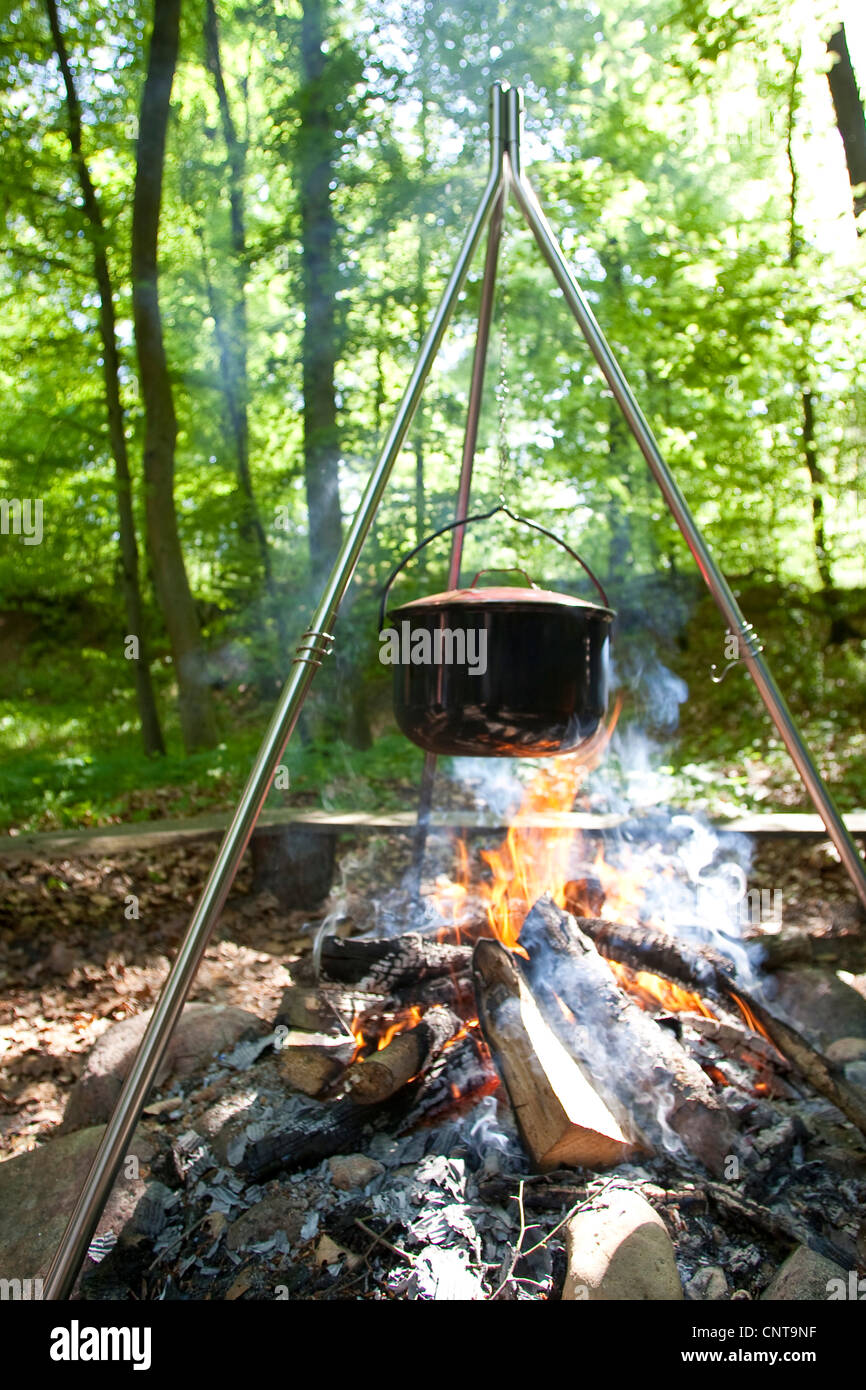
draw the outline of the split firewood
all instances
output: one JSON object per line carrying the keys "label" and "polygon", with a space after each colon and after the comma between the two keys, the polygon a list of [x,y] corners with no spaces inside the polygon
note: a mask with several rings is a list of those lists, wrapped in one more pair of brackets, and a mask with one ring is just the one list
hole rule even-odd
{"label": "split firewood", "polygon": [[[866,1134],[866,1103],[860,1090],[835,1073],[833,1065],[794,1028],[780,1019],[737,981],[733,963],[707,947],[692,947],[654,928],[581,918],[578,928],[592,938],[600,954],[640,970],[645,970],[712,996],[744,1005],[788,1062],[816,1091],[834,1104],[862,1133]],[[525,926],[520,939],[524,945]]]}
{"label": "split firewood", "polygon": [[600,1167],[622,1162],[635,1147],[576,1062],[544,1020],[509,950],[497,941],[482,938],[475,947],[473,959],[480,1024],[507,1089],[526,1146],[535,1165],[542,1171],[565,1165]]}
{"label": "split firewood", "polygon": [[525,971],[547,1021],[592,1076],[593,1083],[610,1106],[623,1105],[644,1141],[655,1149],[675,1150],[677,1139],[714,1174],[723,1175],[726,1158],[737,1151],[732,1119],[700,1066],[692,1060],[670,1030],[660,1027],[650,1015],[628,1000],[617,986],[590,938],[569,915],[546,897],[539,899],[522,926],[520,944],[530,955]]}
{"label": "split firewood", "polygon": [[321,975],[328,980],[361,985],[372,993],[395,994],[410,985],[416,986],[429,979],[450,975],[458,976],[468,971],[471,957],[471,948],[441,943],[416,933],[408,933],[392,939],[350,939],[326,938],[321,948]]}
{"label": "split firewood", "polygon": [[364,1106],[381,1102],[394,1095],[412,1079],[428,1069],[445,1046],[462,1028],[462,1021],[452,1012],[443,1006],[435,1006],[426,1012],[423,1018],[414,1026],[398,1033],[384,1048],[351,1066],[346,1076],[346,1083],[353,1101]]}

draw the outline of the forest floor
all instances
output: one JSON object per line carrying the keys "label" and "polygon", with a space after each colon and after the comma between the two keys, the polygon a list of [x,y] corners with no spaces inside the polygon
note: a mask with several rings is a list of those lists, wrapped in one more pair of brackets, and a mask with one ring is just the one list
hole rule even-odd
{"label": "forest floor", "polygon": [[[150,1008],[155,1002],[213,859],[213,845],[184,845],[97,861],[86,857],[50,862],[34,858],[0,864],[0,1025],[6,1046],[0,1061],[0,1158],[30,1149],[59,1124],[67,1098],[89,1046],[114,1022]],[[409,863],[410,837],[395,834],[342,842],[336,884],[330,899],[316,911],[283,911],[270,893],[251,893],[251,866],[245,860],[193,985],[190,999],[245,1007],[267,1020],[274,1016],[293,963],[310,950],[317,927],[330,910],[340,905],[352,917],[352,908],[400,883]],[[852,889],[829,842],[798,842],[795,854],[788,839],[759,839],[750,879],[783,891],[785,925],[806,928],[858,913]],[[125,920],[123,900],[133,890],[140,898],[138,921]],[[449,860],[451,847],[446,841],[438,847],[437,866]]]}

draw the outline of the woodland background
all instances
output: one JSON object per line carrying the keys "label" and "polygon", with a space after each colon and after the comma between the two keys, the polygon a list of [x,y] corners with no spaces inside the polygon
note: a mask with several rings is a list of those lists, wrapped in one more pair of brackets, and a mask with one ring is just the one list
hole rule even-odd
{"label": "woodland background", "polygon": [[[0,534],[0,826],[18,830],[185,813],[233,802],[399,398],[487,173],[487,89],[497,78],[526,87],[526,166],[668,459],[845,811],[866,805],[864,494],[866,475],[866,130],[856,76],[866,71],[866,19],[838,0],[678,0],[446,4],[387,0],[154,0],[153,4],[3,0],[0,10],[0,187],[5,233],[0,264],[0,498],[43,500],[42,543]],[[723,625],[531,239],[510,209],[472,506],[494,503],[502,453],[510,502],[579,545],[621,613],[616,664],[627,693],[622,725],[647,729],[670,797],[718,811],[805,804],[786,755],[742,667],[713,685],[710,668],[725,665]],[[360,809],[409,802],[423,756],[397,735],[389,710],[389,671],[378,663],[377,602],[383,581],[404,550],[453,515],[480,272],[478,258],[337,625],[337,654],[319,676],[288,756],[292,801]],[[488,526],[470,535],[464,570],[520,562],[546,584],[585,592],[548,544],[530,534]],[[445,587],[447,539],[413,563],[401,596]]]}

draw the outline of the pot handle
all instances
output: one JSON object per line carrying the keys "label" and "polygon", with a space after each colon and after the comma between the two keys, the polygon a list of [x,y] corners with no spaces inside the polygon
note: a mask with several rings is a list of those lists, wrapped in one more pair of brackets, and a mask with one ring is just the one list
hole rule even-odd
{"label": "pot handle", "polygon": [[536,589],[539,587],[523,568],[517,566],[512,567],[492,567],[481,569],[476,573],[468,587],[473,589],[481,575],[492,573],[517,573],[521,574],[528,584],[530,588]]}
{"label": "pot handle", "polygon": [[409,561],[431,542],[440,536],[458,528],[466,526],[478,521],[487,520],[501,512],[505,514],[518,524],[526,525],[560,545],[584,570],[597,589],[606,608],[610,606],[606,593],[600,582],[584,560],[564,541],[554,533],[537,523],[514,513],[505,503],[501,502],[487,512],[472,515],[447,524],[437,530],[420,542],[404,556],[391,573],[386,582],[381,596],[379,612],[379,631],[383,631],[388,594],[397,576]]}

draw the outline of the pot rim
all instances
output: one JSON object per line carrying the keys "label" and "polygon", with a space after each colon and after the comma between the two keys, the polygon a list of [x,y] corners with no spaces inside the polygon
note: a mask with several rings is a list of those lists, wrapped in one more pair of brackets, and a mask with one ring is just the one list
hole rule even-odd
{"label": "pot rim", "polygon": [[504,611],[531,608],[582,610],[612,619],[616,617],[615,611],[605,606],[570,595],[544,589],[513,586],[496,586],[485,588],[461,588],[422,597],[403,604],[388,613],[389,618],[451,607],[493,606]]}

